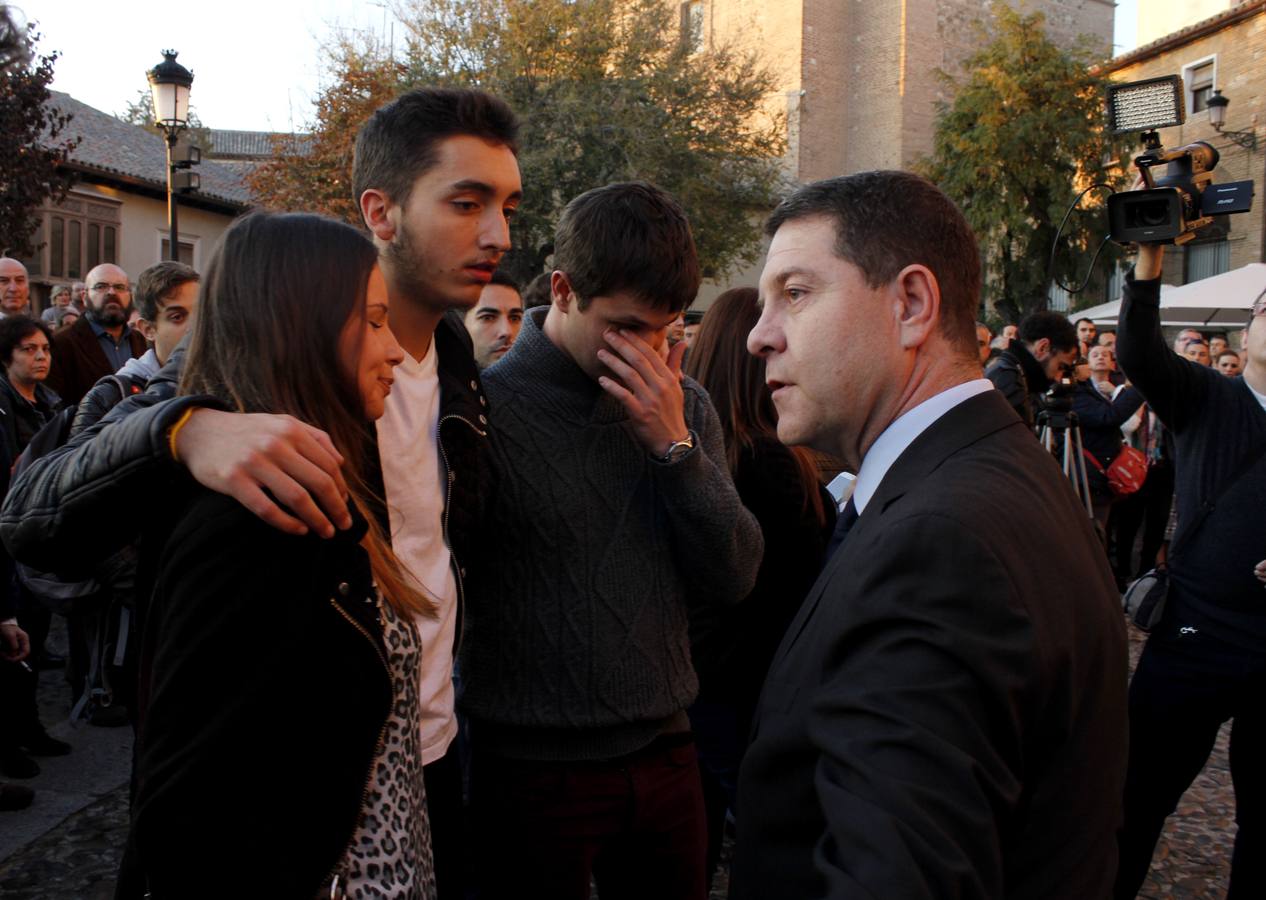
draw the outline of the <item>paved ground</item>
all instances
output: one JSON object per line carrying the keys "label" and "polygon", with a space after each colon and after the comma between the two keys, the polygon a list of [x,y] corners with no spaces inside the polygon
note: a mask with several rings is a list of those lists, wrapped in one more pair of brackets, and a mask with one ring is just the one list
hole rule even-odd
{"label": "paved ground", "polygon": [[[42,674],[41,697],[46,723],[54,734],[75,744],[72,756],[42,762],[45,771],[30,783],[39,792],[35,806],[25,812],[0,814],[0,897],[27,900],[94,900],[112,897],[114,876],[126,830],[127,774],[130,756],[130,729],[72,728],[65,722],[67,707],[59,671]],[[1234,830],[1234,804],[1227,763],[1227,731],[1224,727],[1211,760],[1167,825],[1141,898],[1207,900],[1224,897]],[[718,876],[711,896],[723,899],[728,883],[724,870]],[[1132,659],[1137,659],[1142,635],[1131,634]]]}

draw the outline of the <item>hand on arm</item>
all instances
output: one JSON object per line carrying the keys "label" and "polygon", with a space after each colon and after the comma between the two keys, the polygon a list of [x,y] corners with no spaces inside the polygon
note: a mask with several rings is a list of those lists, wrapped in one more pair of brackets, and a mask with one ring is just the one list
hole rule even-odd
{"label": "hand on arm", "polygon": [[622,330],[609,330],[604,336],[610,349],[598,350],[599,358],[620,381],[604,375],[598,379],[602,388],[621,402],[628,413],[637,438],[652,456],[663,456],[674,442],[684,440],[689,433],[684,416],[684,400],[681,382],[681,365],[686,349],[684,341],[674,345],[665,359],[645,341],[635,334]]}
{"label": "hand on arm", "polygon": [[346,499],[349,493],[341,472],[343,459],[324,432],[286,415],[232,413],[209,409],[197,409],[176,435],[174,451],[196,481],[209,489],[229,495],[269,525],[289,534],[303,534],[312,529],[324,537],[332,537],[335,529],[351,527]]}

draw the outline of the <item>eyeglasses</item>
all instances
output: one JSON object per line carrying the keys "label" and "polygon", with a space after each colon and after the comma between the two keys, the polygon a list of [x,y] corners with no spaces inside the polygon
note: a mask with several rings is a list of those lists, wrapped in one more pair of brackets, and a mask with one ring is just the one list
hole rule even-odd
{"label": "eyeglasses", "polygon": [[130,285],[127,283],[99,283],[91,285],[90,290],[95,293],[102,293],[113,292],[117,294],[125,294],[130,292]]}
{"label": "eyeglasses", "polygon": [[1254,318],[1266,314],[1266,289],[1262,289],[1251,308],[1250,318]]}

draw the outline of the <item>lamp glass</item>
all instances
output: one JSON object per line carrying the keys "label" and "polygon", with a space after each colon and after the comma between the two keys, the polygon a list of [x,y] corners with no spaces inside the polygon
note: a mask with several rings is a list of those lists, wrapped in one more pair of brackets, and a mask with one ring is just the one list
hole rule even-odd
{"label": "lamp glass", "polygon": [[[1212,101],[1208,103],[1207,109],[1210,123],[1214,128],[1220,128],[1224,125],[1226,114],[1226,102],[1216,103]],[[1224,99],[1219,97],[1218,99]]]}
{"label": "lamp glass", "polygon": [[190,91],[189,86],[167,83],[152,83],[151,89],[155,120],[159,124],[177,127],[182,127],[187,123]]}

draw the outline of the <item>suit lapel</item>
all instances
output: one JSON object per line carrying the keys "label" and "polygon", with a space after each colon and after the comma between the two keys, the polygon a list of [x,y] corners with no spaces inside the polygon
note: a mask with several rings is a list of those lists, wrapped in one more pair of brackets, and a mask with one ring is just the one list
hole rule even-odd
{"label": "suit lapel", "polygon": [[974,396],[954,407],[920,434],[898,458],[886,474],[864,512],[850,531],[848,538],[823,569],[789,627],[771,665],[771,671],[786,657],[815,614],[827,589],[835,580],[858,568],[855,556],[870,531],[882,527],[881,520],[888,509],[910,490],[931,476],[944,461],[979,440],[1003,428],[1024,425],[998,391],[991,390]]}

